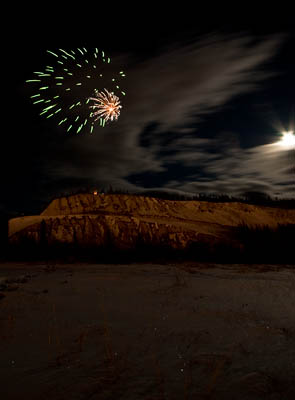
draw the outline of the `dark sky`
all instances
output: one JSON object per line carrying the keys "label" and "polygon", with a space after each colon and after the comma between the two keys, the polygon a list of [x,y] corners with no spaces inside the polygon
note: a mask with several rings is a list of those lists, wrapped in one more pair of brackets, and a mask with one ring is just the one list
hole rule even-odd
{"label": "dark sky", "polygon": [[[295,198],[294,171],[294,149],[277,145],[283,130],[292,130],[294,126],[295,61],[294,56],[295,32],[292,17],[286,9],[281,16],[277,10],[239,10],[238,14],[231,10],[198,10],[179,6],[164,13],[143,3],[132,9],[117,9],[115,5],[107,9],[92,9],[91,4],[61,14],[54,6],[19,10],[17,16],[10,9],[5,17],[13,21],[13,33],[7,32],[7,41],[3,50],[7,69],[8,107],[4,120],[10,122],[2,132],[1,155],[1,187],[0,210],[18,213],[39,213],[43,206],[55,195],[87,186],[125,188],[130,191],[153,189],[194,193],[205,192],[238,195],[248,190],[262,191],[272,196]],[[110,123],[104,128],[96,127],[93,132],[69,133],[55,121],[39,116],[40,109],[32,103],[26,80],[32,78],[33,71],[42,71],[51,59],[45,50],[74,49],[78,47],[97,48],[105,51],[111,58],[110,70],[125,71],[123,107],[118,121]]]}

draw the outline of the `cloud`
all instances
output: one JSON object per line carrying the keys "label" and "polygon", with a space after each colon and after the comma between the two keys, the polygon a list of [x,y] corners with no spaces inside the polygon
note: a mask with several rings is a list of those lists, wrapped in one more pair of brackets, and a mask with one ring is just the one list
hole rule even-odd
{"label": "cloud", "polygon": [[[202,152],[202,156],[197,163],[200,174],[192,174],[186,177],[186,182],[182,182],[174,180],[168,182],[165,186],[170,189],[182,190],[186,192],[198,192],[225,193],[235,195],[239,195],[247,191],[262,191],[272,196],[285,197],[294,197],[295,193],[294,168],[290,168],[290,165],[294,165],[292,158],[294,150],[285,150],[276,144],[269,144],[246,149],[237,148],[229,154],[224,154],[221,149],[213,158],[211,153]],[[216,146],[217,142],[211,140],[212,147]],[[208,179],[211,175],[212,179]]]}
{"label": "cloud", "polygon": [[[260,148],[244,151],[234,141],[230,144],[219,140],[219,146],[211,140],[197,137],[196,126],[202,116],[220,109],[235,96],[258,89],[261,81],[272,76],[261,70],[261,66],[275,56],[283,37],[269,37],[258,42],[247,36],[221,36],[217,34],[211,34],[201,38],[197,43],[185,45],[179,43],[146,60],[139,62],[129,56],[123,55],[112,60],[115,65],[128,64],[126,86],[127,97],[122,99],[123,108],[118,122],[109,125],[103,129],[97,126],[92,135],[81,134],[73,137],[65,142],[60,152],[56,154],[49,174],[56,180],[74,178],[78,180],[88,179],[101,186],[122,186],[130,190],[138,188],[127,178],[135,174],[151,173],[155,174],[169,172],[169,164],[178,163],[180,168],[186,167],[195,168],[196,172],[183,177],[183,182],[171,179],[163,186],[179,190],[191,191],[195,188],[206,190],[218,189],[227,192],[251,185],[268,191],[285,190],[280,183],[288,174],[277,157]],[[147,134],[148,144],[142,146],[141,141],[144,132],[154,124]],[[261,159],[261,152],[267,155],[263,163]],[[204,178],[204,173],[214,180]],[[192,122],[196,128],[191,129]]]}

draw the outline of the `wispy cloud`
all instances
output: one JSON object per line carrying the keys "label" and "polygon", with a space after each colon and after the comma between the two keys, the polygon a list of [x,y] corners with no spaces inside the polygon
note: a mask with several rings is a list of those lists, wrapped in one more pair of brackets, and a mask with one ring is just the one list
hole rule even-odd
{"label": "wispy cloud", "polygon": [[[289,191],[283,183],[289,179],[287,164],[281,152],[270,152],[267,147],[261,146],[243,151],[236,142],[225,143],[197,137],[197,124],[202,116],[220,109],[235,96],[257,89],[270,74],[262,71],[262,66],[275,55],[282,40],[282,37],[269,37],[258,42],[247,36],[227,37],[212,33],[192,44],[187,45],[177,44],[144,61],[137,62],[130,56],[119,57],[112,62],[130,65],[127,71],[126,89],[127,95],[123,100],[123,108],[119,121],[110,125],[103,129],[98,127],[92,135],[78,135],[65,143],[60,158],[58,153],[50,174],[56,179],[70,178],[90,180],[101,185],[123,186],[130,190],[137,189],[128,179],[130,175],[148,173],[160,173],[166,171],[170,162],[178,163],[180,168],[185,167],[196,168],[196,172],[184,177],[182,181],[170,179],[163,187],[187,191],[216,189],[227,193],[250,187],[255,187],[272,193]],[[154,122],[156,128],[149,130],[149,144],[141,145],[141,134]],[[194,122],[194,131],[189,127]]]}
{"label": "wispy cloud", "polygon": [[239,195],[244,192],[254,190],[264,192],[272,196],[294,197],[295,191],[294,169],[290,166],[294,165],[294,150],[290,150],[282,149],[279,145],[275,144],[257,146],[250,149],[246,149],[236,148],[232,151],[224,153],[221,148],[218,152],[219,143],[212,139],[211,142],[211,148],[215,148],[216,151],[214,155],[210,152],[203,151],[202,156],[194,160],[195,164],[198,168],[199,173],[193,174],[186,177],[186,182],[172,180],[165,185],[167,188],[181,190],[188,192],[198,192],[227,193],[235,195]]}

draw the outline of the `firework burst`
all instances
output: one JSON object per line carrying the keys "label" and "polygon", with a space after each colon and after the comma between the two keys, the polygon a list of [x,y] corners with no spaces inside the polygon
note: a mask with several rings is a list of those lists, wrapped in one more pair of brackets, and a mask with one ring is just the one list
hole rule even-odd
{"label": "firework burst", "polygon": [[89,107],[94,110],[93,117],[95,117],[95,121],[103,119],[100,123],[104,125],[109,120],[113,121],[114,119],[117,120],[120,114],[120,109],[121,107],[119,97],[112,92],[110,92],[106,89],[103,90],[106,92],[100,92],[97,90],[95,90],[95,96],[88,99],[94,101],[94,105]]}
{"label": "firework burst", "polygon": [[[47,50],[50,60],[44,69],[38,72],[34,72],[34,76],[26,81],[35,88],[35,92],[30,96],[34,104],[41,106],[41,110],[40,114],[46,118],[56,119],[58,126],[66,126],[67,133],[75,130],[77,134],[88,127],[92,133],[95,123],[98,119],[101,126],[105,126],[105,122],[109,120],[117,120],[120,113],[121,106],[119,99],[115,94],[117,94],[125,96],[125,92],[121,89],[121,79],[125,77],[124,71],[117,72],[115,76],[109,66],[111,60],[104,52],[97,49],[91,50],[84,48],[79,48],[72,50],[67,50],[60,49],[54,52]],[[95,98],[92,98],[95,102],[92,109],[88,106],[95,87]]]}

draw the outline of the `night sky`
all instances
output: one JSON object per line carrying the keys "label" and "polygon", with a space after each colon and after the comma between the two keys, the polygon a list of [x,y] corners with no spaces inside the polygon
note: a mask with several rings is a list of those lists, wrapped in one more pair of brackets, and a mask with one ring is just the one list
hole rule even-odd
{"label": "night sky", "polygon": [[[139,4],[135,10],[116,10],[115,4],[109,10],[93,9],[89,3],[87,10],[77,8],[68,15],[46,10],[19,10],[17,17],[13,16],[13,35],[9,33],[3,52],[8,70],[7,81],[9,90],[5,120],[10,122],[2,130],[1,157],[1,188],[0,211],[30,214],[39,213],[49,200],[62,192],[74,191],[86,187],[106,188],[110,185],[133,192],[148,189],[175,191],[183,193],[217,193],[239,195],[247,191],[261,191],[273,197],[295,198],[294,171],[294,147],[287,148],[273,144],[281,139],[281,132],[294,130],[295,49],[295,30],[291,14],[287,9],[284,15],[257,13],[251,10],[238,16],[229,15],[226,11],[204,12],[197,13],[192,9],[178,7],[166,14]],[[126,95],[122,100],[123,107],[118,121],[110,123],[104,128],[96,127],[93,132],[69,133],[55,121],[39,116],[40,109],[32,103],[26,80],[32,78],[32,72],[44,68],[50,58],[45,50],[72,49],[79,47],[103,49],[113,59],[109,67],[127,72],[124,84]],[[8,11],[6,17],[11,19],[13,11]]]}

